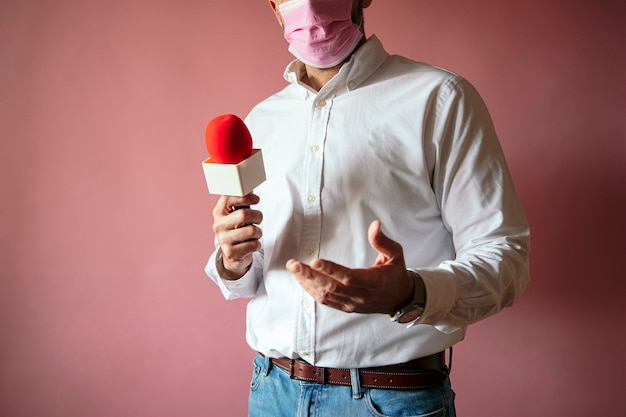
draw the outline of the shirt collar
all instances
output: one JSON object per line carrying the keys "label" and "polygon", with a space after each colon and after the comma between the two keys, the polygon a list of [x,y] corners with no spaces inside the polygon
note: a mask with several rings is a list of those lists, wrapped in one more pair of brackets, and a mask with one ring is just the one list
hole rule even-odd
{"label": "shirt collar", "polygon": [[[382,44],[376,36],[372,35],[367,40],[350,58],[342,67],[340,71],[329,83],[336,84],[337,82],[341,83],[345,83],[347,89],[352,90],[356,88],[374,73],[384,62],[389,56]],[[286,81],[292,84],[297,84],[304,86],[300,81],[305,73],[305,67],[303,63],[296,59],[287,66],[283,75]]]}

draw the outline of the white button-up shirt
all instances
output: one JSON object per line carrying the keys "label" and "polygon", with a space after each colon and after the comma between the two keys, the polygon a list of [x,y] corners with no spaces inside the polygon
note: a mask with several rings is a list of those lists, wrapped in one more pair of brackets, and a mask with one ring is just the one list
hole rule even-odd
{"label": "white button-up shirt", "polygon": [[[238,281],[221,280],[215,268],[215,252],[207,264],[206,273],[218,284],[226,298],[252,297],[247,309],[247,340],[251,348],[271,357],[301,357],[318,366],[353,368],[396,364],[441,351],[463,339],[467,325],[493,314],[515,302],[528,284],[529,228],[514,189],[492,122],[480,96],[466,80],[449,72],[397,56],[389,56],[376,37],[371,37],[318,93],[300,82],[304,69],[299,61],[293,61],[284,74],[289,86],[256,106],[246,119],[256,146],[263,149],[267,181],[254,191],[262,198],[258,208],[264,213],[262,250],[256,253],[250,271]],[[385,234],[403,245],[407,267],[420,273],[425,283],[427,295],[426,310],[418,324],[409,327],[392,322],[386,315],[346,313],[319,304],[303,290],[284,266],[290,257],[308,263],[318,256],[356,269],[373,265],[377,255],[367,242],[367,226],[378,218]]]}

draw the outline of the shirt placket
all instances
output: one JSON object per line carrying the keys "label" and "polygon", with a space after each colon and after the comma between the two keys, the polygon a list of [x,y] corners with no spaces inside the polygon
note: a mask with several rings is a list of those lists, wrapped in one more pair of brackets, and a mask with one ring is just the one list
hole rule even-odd
{"label": "shirt placket", "polygon": [[[304,162],[303,197],[304,216],[299,251],[299,259],[303,262],[308,264],[314,259],[319,256],[321,236],[322,203],[321,198],[323,175],[324,153],[324,146],[332,102],[331,98],[325,98],[318,95],[314,100],[311,110],[312,114],[306,145]],[[296,350],[303,358],[311,363],[315,363],[315,348],[316,304],[313,298],[306,292],[302,290],[299,297],[297,326],[296,333]]]}

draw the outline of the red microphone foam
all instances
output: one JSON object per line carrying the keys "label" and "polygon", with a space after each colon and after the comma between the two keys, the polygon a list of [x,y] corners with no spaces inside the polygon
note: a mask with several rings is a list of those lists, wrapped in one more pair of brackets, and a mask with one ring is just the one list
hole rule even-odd
{"label": "red microphone foam", "polygon": [[230,114],[225,114],[214,118],[207,124],[205,137],[206,147],[212,161],[217,163],[226,164],[237,164],[251,156],[252,150],[252,137],[245,123],[238,116]]}

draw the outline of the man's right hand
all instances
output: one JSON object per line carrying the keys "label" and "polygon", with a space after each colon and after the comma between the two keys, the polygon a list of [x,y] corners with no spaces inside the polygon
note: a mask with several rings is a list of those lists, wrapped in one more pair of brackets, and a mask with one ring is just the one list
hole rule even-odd
{"label": "man's right hand", "polygon": [[228,280],[235,280],[241,278],[250,268],[253,253],[261,248],[260,240],[262,232],[258,225],[262,222],[263,216],[261,211],[249,208],[236,209],[241,206],[250,206],[259,203],[260,199],[257,195],[251,193],[243,197],[225,196],[220,197],[213,211],[214,222],[213,229],[222,253],[222,265],[218,262],[217,267],[221,277]]}

